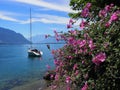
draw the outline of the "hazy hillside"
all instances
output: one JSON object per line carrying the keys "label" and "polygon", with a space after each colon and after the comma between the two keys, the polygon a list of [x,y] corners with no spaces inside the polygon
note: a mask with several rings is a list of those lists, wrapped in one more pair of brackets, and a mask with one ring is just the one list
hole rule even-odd
{"label": "hazy hillside", "polygon": [[4,28],[0,27],[0,43],[19,43],[23,44],[30,43],[24,36],[19,33],[17,33],[11,30]]}
{"label": "hazy hillside", "polygon": [[45,35],[35,35],[37,36],[33,36],[32,39],[33,43],[64,43],[64,41],[58,41],[60,42],[56,41],[56,40],[54,36],[53,36],[46,38],[45,39]]}

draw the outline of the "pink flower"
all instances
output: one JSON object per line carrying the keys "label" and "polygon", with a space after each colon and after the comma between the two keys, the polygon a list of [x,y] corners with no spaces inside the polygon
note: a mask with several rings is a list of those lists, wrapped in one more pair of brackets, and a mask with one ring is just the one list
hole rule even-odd
{"label": "pink flower", "polygon": [[75,76],[77,76],[79,74],[79,70],[76,70],[75,72]]}
{"label": "pink flower", "polygon": [[73,27],[72,26],[71,24],[67,24],[67,27],[68,29]]}
{"label": "pink flower", "polygon": [[77,35],[77,31],[76,30],[73,30],[69,31],[72,35]]}
{"label": "pink flower", "polygon": [[104,10],[100,10],[99,15],[99,17],[105,17],[106,15],[106,11]]}
{"label": "pink flower", "polygon": [[83,64],[86,62],[83,60],[82,63]]}
{"label": "pink flower", "polygon": [[68,58],[68,59],[72,59],[73,57],[69,55]]}
{"label": "pink flower", "polygon": [[90,8],[92,4],[91,3],[87,3],[86,6],[86,8],[90,9]]}
{"label": "pink flower", "polygon": [[89,16],[89,9],[88,8],[84,8],[81,13],[81,16],[85,18]]}
{"label": "pink flower", "polygon": [[51,68],[50,65],[46,65],[46,66],[49,70]]}
{"label": "pink flower", "polygon": [[115,5],[112,3],[109,5],[112,7]]}
{"label": "pink flower", "polygon": [[59,75],[57,73],[55,76],[55,80],[58,81],[59,79]]}
{"label": "pink flower", "polygon": [[62,66],[63,66],[63,62],[61,61],[59,65]]}
{"label": "pink flower", "polygon": [[59,60],[54,60],[54,64],[57,65],[59,64]]}
{"label": "pink flower", "polygon": [[74,63],[73,70],[75,70],[79,67],[77,66],[79,65],[75,64]]}
{"label": "pink flower", "polygon": [[51,85],[50,88],[51,86],[51,90],[53,90],[57,88],[57,85]]}
{"label": "pink flower", "polygon": [[59,70],[59,66],[57,66],[55,70],[57,73]]}
{"label": "pink flower", "polygon": [[67,85],[67,90],[71,90],[69,85],[68,87]]}
{"label": "pink flower", "polygon": [[85,33],[84,36],[84,38],[88,38],[89,37],[88,33]]}
{"label": "pink flower", "polygon": [[101,52],[95,56],[92,60],[92,62],[96,64],[97,65],[98,65],[103,62],[104,62],[106,58],[106,54]]}
{"label": "pink flower", "polygon": [[53,73],[52,75],[51,73],[50,78],[53,79],[54,77]]}
{"label": "pink flower", "polygon": [[73,24],[74,23],[72,19],[70,19],[69,22],[69,24]]}
{"label": "pink flower", "polygon": [[85,82],[85,83],[81,90],[87,90],[88,88],[87,82]]}
{"label": "pink flower", "polygon": [[88,42],[89,46],[91,50],[94,50],[95,46],[93,43],[93,40],[91,38]]}
{"label": "pink flower", "polygon": [[70,37],[68,39],[68,43],[71,44],[73,44],[75,39],[76,38]]}
{"label": "pink flower", "polygon": [[86,23],[83,19],[81,23],[80,22],[80,27],[81,29],[85,28],[86,24],[87,26],[87,21]]}
{"label": "pink flower", "polygon": [[51,53],[54,54],[57,52],[54,50],[53,49]]}
{"label": "pink flower", "polygon": [[71,78],[72,77],[68,76],[66,78],[66,83],[70,83]]}
{"label": "pink flower", "polygon": [[48,38],[48,35],[45,35],[45,38]]}
{"label": "pink flower", "polygon": [[110,18],[111,23],[113,21],[119,20],[118,19],[118,17],[116,12],[112,14]]}
{"label": "pink flower", "polygon": [[58,36],[58,34],[56,30],[54,30],[55,36]]}
{"label": "pink flower", "polygon": [[105,24],[106,29],[107,28],[111,26],[109,25],[112,23],[108,22]]}
{"label": "pink flower", "polygon": [[107,12],[110,11],[111,8],[110,5],[107,5],[105,8],[105,9]]}
{"label": "pink flower", "polygon": [[81,47],[85,46],[86,42],[86,40],[80,40],[82,41],[78,41],[79,46]]}

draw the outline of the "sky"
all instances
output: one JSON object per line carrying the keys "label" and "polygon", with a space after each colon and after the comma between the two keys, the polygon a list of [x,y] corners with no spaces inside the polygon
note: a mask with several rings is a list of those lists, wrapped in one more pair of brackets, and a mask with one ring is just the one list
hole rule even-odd
{"label": "sky", "polygon": [[48,34],[53,35],[54,33],[53,31],[55,30],[59,32],[61,31],[66,32],[67,30],[66,26],[69,21],[70,17],[69,18],[68,13],[73,12],[70,8],[69,3],[70,0],[0,0],[0,27],[6,28],[14,31],[18,33],[21,33],[24,37],[28,38],[30,34],[30,8],[31,8],[32,26],[32,34],[33,36],[38,35],[44,35]]}

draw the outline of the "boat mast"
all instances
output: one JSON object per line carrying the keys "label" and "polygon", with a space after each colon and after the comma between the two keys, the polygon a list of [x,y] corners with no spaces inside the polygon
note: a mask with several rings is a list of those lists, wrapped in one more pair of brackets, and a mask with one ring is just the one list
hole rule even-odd
{"label": "boat mast", "polygon": [[31,7],[30,10],[30,37],[31,47],[32,49],[32,22],[31,11]]}

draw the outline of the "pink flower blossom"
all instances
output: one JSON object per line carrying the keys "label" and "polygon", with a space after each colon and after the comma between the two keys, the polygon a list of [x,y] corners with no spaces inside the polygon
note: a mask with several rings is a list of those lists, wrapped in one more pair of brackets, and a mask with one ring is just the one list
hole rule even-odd
{"label": "pink flower blossom", "polygon": [[69,55],[68,58],[68,59],[72,59],[73,57]]}
{"label": "pink flower blossom", "polygon": [[88,33],[85,33],[84,36],[84,38],[88,38],[89,37]]}
{"label": "pink flower blossom", "polygon": [[72,35],[77,35],[77,31],[76,30],[73,30],[69,31]]}
{"label": "pink flower blossom", "polygon": [[48,38],[48,35],[45,35],[45,38]]}
{"label": "pink flower blossom", "polygon": [[87,3],[85,7],[89,9],[91,9],[89,8],[93,5],[91,3]]}
{"label": "pink flower blossom", "polygon": [[57,85],[51,85],[50,88],[51,86],[51,90],[55,90],[57,87]]}
{"label": "pink flower blossom", "polygon": [[106,54],[101,52],[95,56],[92,60],[92,62],[96,64],[97,65],[98,65],[103,62],[104,62],[106,58]]}
{"label": "pink flower blossom", "polygon": [[51,68],[50,65],[46,65],[46,66],[49,70]]}
{"label": "pink flower blossom", "polygon": [[74,70],[78,69],[78,65],[76,64],[74,64],[73,69]]}
{"label": "pink flower blossom", "polygon": [[117,21],[118,19],[117,13],[116,12],[112,14],[110,18],[111,23],[113,21]]}
{"label": "pink flower blossom", "polygon": [[74,37],[69,37],[68,39],[68,43],[71,44],[73,44],[75,39]]}
{"label": "pink flower blossom", "polygon": [[106,29],[107,28],[111,26],[109,25],[112,23],[108,22],[105,24]]}
{"label": "pink flower blossom", "polygon": [[54,60],[54,64],[57,65],[59,64],[59,60]]}
{"label": "pink flower blossom", "polygon": [[88,43],[90,45],[88,45],[91,50],[94,50],[95,46],[93,43],[93,40],[91,38]]}
{"label": "pink flower blossom", "polygon": [[63,66],[63,62],[61,61],[59,65],[62,66]]}
{"label": "pink flower blossom", "polygon": [[56,51],[54,50],[53,49],[51,53],[54,55]]}
{"label": "pink flower blossom", "polygon": [[112,7],[115,5],[112,3],[109,5]]}
{"label": "pink flower blossom", "polygon": [[50,78],[53,79],[54,77],[53,73],[52,75],[51,73]]}
{"label": "pink flower blossom", "polygon": [[59,70],[59,66],[57,66],[55,70],[57,73]]}
{"label": "pink flower blossom", "polygon": [[56,30],[54,30],[55,36],[58,36],[58,34]]}
{"label": "pink flower blossom", "polygon": [[72,26],[71,24],[67,24],[67,27],[68,29],[73,27]]}
{"label": "pink flower blossom", "polygon": [[86,23],[83,19],[81,23],[80,22],[80,27],[81,29],[85,28],[86,24],[87,26],[87,21]]}
{"label": "pink flower blossom", "polygon": [[81,16],[85,18],[89,16],[89,9],[88,8],[84,8],[81,13]]}
{"label": "pink flower blossom", "polygon": [[84,62],[86,61],[82,60],[82,64],[86,63]]}
{"label": "pink flower blossom", "polygon": [[59,75],[57,73],[55,76],[55,80],[58,81],[59,79]]}
{"label": "pink flower blossom", "polygon": [[85,83],[81,90],[87,90],[88,88],[87,82],[85,82]]}
{"label": "pink flower blossom", "polygon": [[67,90],[71,90],[69,85],[68,87],[67,85]]}
{"label": "pink flower blossom", "polygon": [[71,79],[70,75],[69,77],[68,75],[66,78],[66,83],[70,83]]}
{"label": "pink flower blossom", "polygon": [[91,6],[91,3],[87,3],[84,9],[82,10],[81,15],[81,16],[85,18],[89,16],[89,10]]}
{"label": "pink flower blossom", "polygon": [[75,76],[77,76],[79,74],[79,70],[76,70],[75,72]]}
{"label": "pink flower blossom", "polygon": [[106,11],[104,10],[100,10],[99,15],[99,17],[105,17],[106,15]]}
{"label": "pink flower blossom", "polygon": [[54,31],[56,40],[59,41],[60,40],[59,36],[60,37],[57,31],[55,29]]}
{"label": "pink flower blossom", "polygon": [[110,5],[107,5],[105,8],[106,11],[109,12],[111,8]]}
{"label": "pink flower blossom", "polygon": [[70,19],[69,22],[69,24],[73,24],[74,23],[72,19]]}
{"label": "pink flower blossom", "polygon": [[86,40],[79,40],[78,43],[80,47],[81,47],[85,46],[86,42]]}

